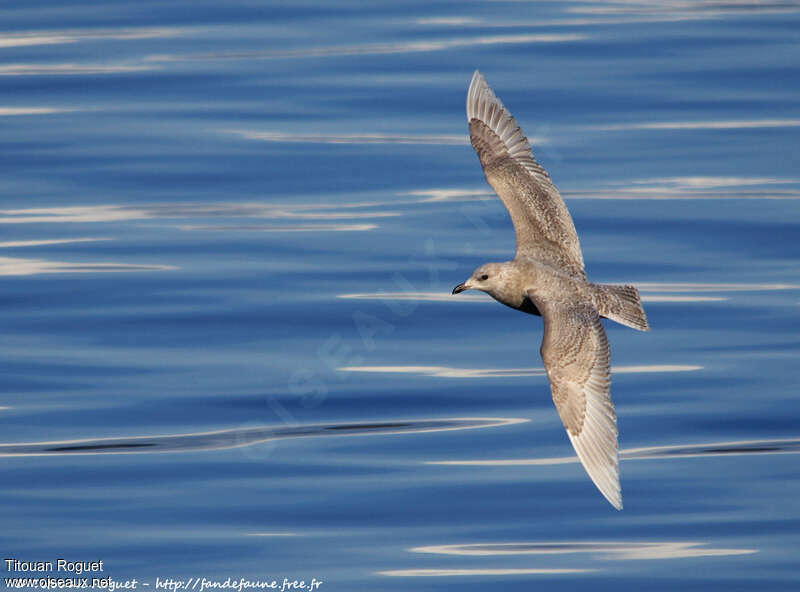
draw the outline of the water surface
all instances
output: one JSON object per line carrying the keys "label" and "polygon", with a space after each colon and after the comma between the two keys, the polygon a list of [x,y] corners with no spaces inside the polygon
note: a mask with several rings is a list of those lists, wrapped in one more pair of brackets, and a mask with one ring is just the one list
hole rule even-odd
{"label": "water surface", "polygon": [[[521,586],[525,589],[788,590],[798,583],[799,530],[797,377],[800,289],[800,160],[800,6],[797,2],[618,2],[365,3],[117,2],[12,2],[3,4],[0,43],[0,276],[0,353],[3,556],[26,561],[101,559],[114,579],[186,578],[325,581],[320,590],[472,590]],[[639,284],[653,331],[645,334],[608,323],[619,422],[624,512],[611,509],[575,460],[553,407],[538,353],[542,324],[474,294],[448,295],[479,263],[511,257],[514,239],[507,214],[486,185],[467,138],[464,105],[467,82],[478,67],[523,127],[573,213],[591,280]]]}

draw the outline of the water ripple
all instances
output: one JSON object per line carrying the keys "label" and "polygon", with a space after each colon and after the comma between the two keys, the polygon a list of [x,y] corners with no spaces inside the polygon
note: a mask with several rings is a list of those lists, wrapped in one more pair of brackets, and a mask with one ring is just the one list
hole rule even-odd
{"label": "water ripple", "polygon": [[191,452],[205,450],[216,450],[245,447],[273,440],[302,437],[361,435],[378,435],[432,432],[506,426],[529,421],[521,418],[451,418],[451,419],[392,421],[376,423],[326,424],[299,426],[268,426],[231,429],[212,432],[157,436],[138,436],[119,438],[87,439],[64,441],[9,444],[0,444],[0,456],[39,456],[69,454],[157,453]]}
{"label": "water ripple", "polygon": [[723,549],[706,547],[708,543],[698,542],[654,542],[596,541],[592,542],[570,541],[559,541],[555,542],[535,542],[441,545],[427,546],[412,548],[411,552],[466,556],[535,555],[548,555],[582,553],[597,554],[603,560],[644,560],[752,554],[758,551],[754,549]]}
{"label": "water ripple", "polygon": [[53,261],[38,259],[0,257],[0,276],[21,276],[58,273],[102,273],[148,271],[164,271],[178,269],[174,266],[154,264],[145,264],[74,262]]}
{"label": "water ripple", "polygon": [[[695,444],[633,448],[620,451],[620,460],[641,460],[704,457],[712,457],[757,454],[795,454],[800,453],[800,438],[787,439],[746,440],[701,444]],[[429,461],[425,464],[476,466],[509,466],[552,465],[573,463],[579,461],[575,456],[566,457],[519,459],[469,460],[447,461]]]}
{"label": "water ripple", "polygon": [[30,247],[45,246],[61,244],[92,242],[114,240],[110,238],[88,237],[82,237],[78,238],[53,239],[33,240],[11,241],[0,242],[0,248],[11,248]]}
{"label": "water ripple", "polygon": [[182,225],[178,227],[180,230],[189,231],[247,231],[270,232],[353,232],[376,230],[379,226],[375,224],[337,224],[332,224],[275,225]]}
{"label": "water ripple", "polygon": [[28,106],[20,107],[0,107],[0,116],[12,116],[33,115],[52,114],[72,112],[76,110],[75,108],[47,107],[38,107]]}
{"label": "water ripple", "polygon": [[478,568],[460,569],[456,568],[424,569],[415,569],[410,569],[390,570],[375,572],[379,575],[399,577],[436,577],[449,576],[453,577],[470,576],[484,576],[521,575],[552,575],[582,573],[594,571],[590,569],[556,568]]}
{"label": "water ripple", "polygon": [[729,120],[683,121],[661,122],[640,122],[591,126],[591,129],[602,131],[645,130],[720,130],[743,129],[774,128],[800,127],[800,119],[764,119],[760,120]]}
{"label": "water ripple", "polygon": [[266,141],[270,142],[299,143],[348,144],[423,144],[446,145],[469,145],[469,139],[467,135],[413,135],[391,134],[338,134],[334,135],[314,134],[298,134],[263,131],[235,130],[228,130],[232,133],[237,134],[246,139]]}
{"label": "water ripple", "polygon": [[[212,217],[273,219],[333,220],[394,217],[402,214],[395,211],[352,211],[363,209],[397,206],[399,201],[388,202],[364,202],[333,204],[227,203],[197,204],[172,204],[168,203],[131,206],[111,204],[41,208],[0,210],[0,223],[7,224],[116,222],[161,219]],[[207,228],[202,225],[183,225],[183,229]],[[408,199],[399,203],[421,203],[424,199]]]}
{"label": "water ripple", "polygon": [[27,31],[19,33],[4,33],[0,39],[0,48],[21,47],[43,45],[65,44],[91,40],[135,40],[172,37],[185,34],[189,29],[174,27],[164,27],[162,28],[131,28],[109,29],[64,30],[42,31]]}
{"label": "water ripple", "polygon": [[87,75],[110,74],[139,72],[157,69],[157,67],[150,65],[126,64],[89,64],[60,63],[56,64],[14,64],[0,65],[0,76],[41,76],[64,75]]}
{"label": "water ripple", "polygon": [[397,54],[438,51],[466,47],[511,44],[546,43],[557,43],[579,41],[586,39],[586,35],[578,34],[519,34],[469,37],[449,39],[436,39],[406,42],[365,44],[361,45],[287,49],[258,52],[226,53],[215,53],[188,55],[151,55],[146,60],[153,62],[162,62],[192,60],[209,60],[232,59],[237,60],[324,57]]}

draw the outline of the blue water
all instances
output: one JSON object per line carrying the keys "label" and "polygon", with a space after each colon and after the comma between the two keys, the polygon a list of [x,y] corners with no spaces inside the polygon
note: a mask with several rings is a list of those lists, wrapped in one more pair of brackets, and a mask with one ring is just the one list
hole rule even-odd
{"label": "blue water", "polygon": [[[676,590],[791,590],[800,585],[800,517],[798,365],[800,325],[800,2],[403,2],[120,2],[5,2],[0,9],[0,327],[0,509],[0,556],[24,561],[103,560],[105,575],[154,590],[158,579],[322,580],[321,590]],[[507,214],[486,184],[466,136],[464,93],[478,67],[528,134],[573,214],[591,280],[639,284],[653,331],[643,334],[609,323],[625,509],[618,513],[600,496],[576,460],[551,402],[538,351],[542,323],[473,294],[448,295],[479,263],[511,257],[514,237]],[[3,577],[33,575],[2,566]]]}

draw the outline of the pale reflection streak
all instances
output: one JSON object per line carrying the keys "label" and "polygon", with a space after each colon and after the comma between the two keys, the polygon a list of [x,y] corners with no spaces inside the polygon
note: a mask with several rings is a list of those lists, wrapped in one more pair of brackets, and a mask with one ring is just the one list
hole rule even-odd
{"label": "pale reflection streak", "polygon": [[795,284],[773,283],[662,283],[645,282],[636,284],[641,291],[679,292],[737,292],[760,291],[773,291],[796,290],[800,289],[800,285]]}
{"label": "pale reflection streak", "polygon": [[654,130],[724,130],[770,128],[777,128],[800,127],[800,119],[765,119],[761,120],[716,120],[694,121],[654,122],[637,122],[617,124],[608,124],[587,126],[587,129],[602,131]]}
{"label": "pale reflection streak", "polygon": [[39,246],[44,246],[61,244],[106,241],[113,239],[108,238],[100,238],[87,237],[83,238],[54,239],[38,240],[8,241],[0,242],[0,248],[34,247]]}
{"label": "pale reflection streak", "polygon": [[584,40],[588,36],[581,34],[519,34],[517,35],[501,35],[446,39],[436,39],[420,41],[370,44],[347,46],[337,46],[276,50],[260,52],[204,54],[186,55],[155,55],[147,57],[147,61],[170,61],[232,59],[271,59],[317,57],[330,57],[360,55],[380,55],[438,51],[473,46],[538,43],[558,43]]}
{"label": "pale reflection streak", "polygon": [[471,294],[453,295],[448,292],[376,292],[374,293],[352,293],[338,294],[336,298],[346,299],[369,300],[410,301],[455,302],[490,302],[492,298],[484,294]]}
{"label": "pale reflection streak", "polygon": [[409,569],[389,570],[374,572],[378,575],[397,577],[441,577],[448,576],[452,577],[469,576],[479,576],[526,575],[550,575],[584,573],[596,571],[592,569],[548,568],[480,568],[467,569],[441,568],[439,569]]}
{"label": "pale reflection streak", "polygon": [[677,541],[651,542],[643,541],[596,541],[590,542],[570,541],[497,543],[422,546],[410,549],[411,552],[463,556],[478,556],[483,557],[525,555],[556,555],[582,553],[590,553],[598,559],[616,561],[676,559],[701,557],[742,555],[757,553],[757,549],[714,548],[703,542]]}
{"label": "pale reflection streak", "polygon": [[[541,368],[510,368],[506,369],[492,368],[485,369],[475,368],[460,368],[441,366],[345,366],[336,369],[342,372],[380,373],[392,373],[411,374],[443,378],[494,378],[517,377],[546,376],[545,370]],[[702,370],[704,366],[690,365],[636,365],[632,366],[618,366],[612,367],[612,372],[616,374],[662,373],[686,372]]]}
{"label": "pale reflection streak", "polygon": [[636,179],[617,182],[599,190],[587,191],[573,191],[566,194],[568,198],[587,199],[639,199],[644,200],[731,199],[800,199],[800,178],[754,177],[689,176],[678,177]]}
{"label": "pale reflection streak", "polygon": [[100,273],[158,271],[173,270],[178,268],[170,265],[111,263],[84,263],[52,261],[37,259],[0,257],[0,276],[21,276],[60,273]]}
{"label": "pale reflection streak", "polygon": [[477,201],[492,200],[496,198],[494,193],[486,190],[460,189],[435,189],[418,190],[401,193],[400,195],[407,195],[424,198],[418,201],[423,203],[428,202],[467,201]]}
{"label": "pale reflection streak", "polygon": [[[263,217],[293,219],[324,219],[328,220],[341,219],[355,219],[396,217],[403,215],[399,212],[392,211],[372,212],[355,212],[351,211],[339,212],[321,212],[319,211],[305,212],[277,209],[261,216]],[[332,206],[321,205],[319,208],[324,209]]]}
{"label": "pale reflection streak", "polygon": [[663,0],[659,2],[653,2],[649,0],[587,0],[583,5],[567,7],[567,12],[577,13],[598,14],[649,15],[660,14],[690,17],[698,19],[727,16],[741,14],[752,14],[755,9],[760,13],[768,13],[777,14],[798,12],[797,2],[788,1],[762,0]]}
{"label": "pale reflection streak", "polygon": [[22,443],[0,444],[0,457],[23,456],[122,454],[191,452],[205,450],[220,450],[246,447],[278,439],[305,437],[386,435],[413,433],[422,433],[499,427],[528,422],[523,418],[446,418],[429,420],[394,420],[369,423],[300,425],[294,426],[266,426],[231,429],[208,432],[154,436],[142,436]]}
{"label": "pale reflection streak", "polygon": [[[494,558],[504,556],[543,556],[573,554],[589,554],[594,561],[616,561],[665,560],[690,558],[738,556],[757,553],[758,549],[728,548],[709,547],[709,543],[690,541],[588,541],[553,541],[547,542],[485,543],[474,544],[430,545],[411,548],[409,552],[463,557]],[[439,568],[417,569],[407,569],[378,571],[378,575],[402,577],[441,576],[516,575],[552,574],[565,574],[598,571],[598,568],[571,569],[567,568]]]}
{"label": "pale reflection streak", "polygon": [[590,27],[602,25],[618,25],[684,21],[710,18],[708,14],[687,12],[682,14],[625,15],[605,17],[543,19],[537,20],[497,20],[493,19],[436,17],[415,19],[414,23],[423,26],[456,26],[460,28],[537,28],[566,26],[573,27]]}
{"label": "pale reflection streak", "polygon": [[[89,206],[76,206],[16,209],[0,209],[0,224],[113,222],[158,219],[196,218],[207,217],[232,217],[278,219],[317,219],[321,220],[379,218],[401,216],[401,212],[389,210],[373,211],[379,208],[395,208],[401,205],[410,205],[444,201],[466,201],[481,200],[490,195],[484,190],[458,189],[432,189],[407,192],[399,192],[390,200],[382,200],[335,203],[266,203],[252,202],[195,204],[191,203],[167,203],[131,206],[111,204],[101,204]],[[362,212],[353,210],[371,210]]]}
{"label": "pale reflection streak", "polygon": [[273,132],[263,132],[244,130],[227,130],[231,133],[237,134],[247,139],[271,142],[296,143],[352,144],[422,144],[445,145],[469,145],[469,138],[465,135],[402,135],[380,134],[342,134],[334,135],[312,134],[297,134]]}
{"label": "pale reflection streak", "polygon": [[85,75],[106,74],[127,73],[153,70],[157,68],[151,65],[101,64],[85,64],[64,63],[60,64],[12,64],[0,65],[0,76],[25,76],[48,75]]}
{"label": "pale reflection streak", "polygon": [[34,223],[111,222],[144,219],[153,217],[151,213],[145,209],[114,205],[98,205],[94,206],[81,206],[0,210],[0,223],[7,224]]}
{"label": "pale reflection streak", "polygon": [[711,198],[746,199],[797,199],[800,195],[800,179],[767,177],[739,177],[693,176],[691,177],[678,177],[634,179],[610,191],[627,196],[637,196],[647,199],[707,199]]}
{"label": "pale reflection streak", "polygon": [[74,43],[83,41],[98,40],[129,40],[172,37],[184,34],[188,31],[182,28],[129,28],[127,29],[94,29],[74,30],[30,31],[19,33],[3,33],[0,37],[0,48]]}
{"label": "pale reflection streak", "polygon": [[413,21],[415,24],[424,25],[440,25],[464,27],[465,26],[481,26],[486,23],[485,19],[470,17],[429,17],[425,18],[418,18]]}
{"label": "pale reflection streak", "polygon": [[634,185],[659,186],[666,186],[684,189],[708,189],[760,185],[777,185],[800,184],[800,179],[790,178],[764,177],[748,177],[690,176],[688,177],[674,177],[639,179],[632,180],[630,183]]}
{"label": "pale reflection streak", "polygon": [[771,191],[755,190],[751,191],[705,192],[675,189],[643,187],[639,188],[618,188],[602,191],[573,191],[565,196],[569,199],[612,200],[629,201],[652,200],[652,201],[665,200],[679,201],[684,200],[795,200],[800,199],[800,191],[792,190]]}
{"label": "pale reflection streak", "polygon": [[244,537],[245,536],[262,537],[294,537],[305,536],[301,533],[283,532],[258,532],[256,533],[245,533]]}
{"label": "pale reflection streak", "polygon": [[[708,457],[777,454],[800,454],[800,438],[789,439],[755,440],[745,440],[699,444],[691,444],[633,448],[620,450],[620,460],[643,460]],[[547,466],[574,463],[578,462],[577,457],[561,457],[522,459],[451,460],[447,461],[426,461],[425,464],[459,466],[487,466],[491,467],[520,466]]]}
{"label": "pale reflection streak", "polygon": [[148,206],[137,206],[107,205],[7,210],[0,210],[0,224],[113,222],[160,219],[214,217],[301,220],[347,220],[334,223],[319,222],[287,225],[258,225],[184,224],[177,227],[182,230],[248,230],[266,232],[360,231],[375,230],[379,225],[370,223],[353,223],[351,220],[393,217],[402,215],[397,211],[360,212],[351,210],[388,206],[390,202],[367,202],[330,205],[326,204],[269,204],[247,203],[221,204],[159,204]]}
{"label": "pale reflection streak", "polygon": [[219,225],[182,225],[178,227],[180,230],[197,231],[246,231],[280,233],[283,232],[313,232],[326,231],[337,232],[370,231],[379,227],[375,224],[306,224],[304,225]]}
{"label": "pale reflection streak", "polygon": [[0,107],[0,116],[17,116],[32,115],[53,114],[71,112],[75,111],[77,109],[67,108],[45,107]]}

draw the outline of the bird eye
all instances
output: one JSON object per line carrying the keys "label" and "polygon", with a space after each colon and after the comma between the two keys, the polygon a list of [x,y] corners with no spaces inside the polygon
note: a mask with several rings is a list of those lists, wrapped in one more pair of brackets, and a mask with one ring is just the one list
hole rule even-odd
{"label": "bird eye", "polygon": [[481,276],[480,280],[483,281],[487,280],[489,276],[486,274],[485,274]]}

